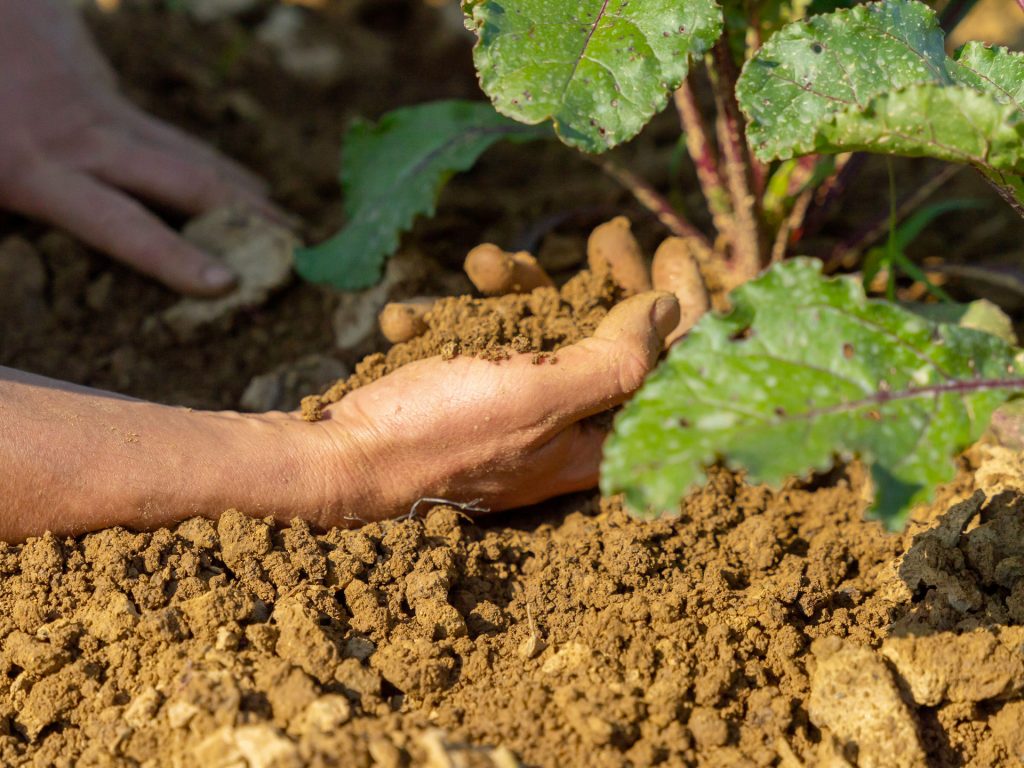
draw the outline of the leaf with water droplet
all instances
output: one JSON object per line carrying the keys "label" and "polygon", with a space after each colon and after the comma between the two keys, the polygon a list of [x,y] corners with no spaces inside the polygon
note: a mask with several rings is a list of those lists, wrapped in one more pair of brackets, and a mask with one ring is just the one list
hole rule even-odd
{"label": "leaf with water droplet", "polygon": [[466,24],[478,34],[473,56],[482,86],[500,113],[529,124],[551,120],[561,141],[587,152],[601,152],[635,136],[652,117],[667,105],[670,92],[679,86],[687,74],[690,57],[705,53],[721,34],[722,12],[713,0],[581,0],[563,3],[546,0],[474,0],[462,4],[469,18]]}
{"label": "leaf with water droplet", "polygon": [[708,315],[677,345],[616,419],[614,433],[606,444],[601,483],[606,494],[624,492],[630,509],[640,516],[674,512],[682,496],[705,479],[705,467],[719,459],[735,470],[745,470],[751,482],[779,485],[786,477],[829,469],[836,457],[859,456],[870,468],[876,489],[875,513],[893,527],[903,521],[910,505],[930,499],[935,485],[954,477],[952,455],[980,437],[997,406],[1024,390],[1024,368],[1014,347],[993,335],[947,323],[933,322],[892,303],[867,299],[859,281],[849,277],[825,279],[816,260],[796,259],[778,265],[733,292],[733,311],[727,315]]}
{"label": "leaf with water droplet", "polygon": [[943,35],[934,12],[917,0],[888,0],[818,16],[789,25],[771,38],[744,67],[737,88],[738,99],[749,120],[748,135],[759,157],[766,160],[813,153],[831,153],[859,150],[935,158],[976,166],[1024,216],[1024,96],[1024,55],[972,42],[954,60],[945,55]]}
{"label": "leaf with water droplet", "polygon": [[321,245],[297,251],[296,269],[306,280],[330,284],[342,290],[357,290],[373,286],[380,278],[384,262],[398,247],[401,233],[410,228],[418,215],[432,215],[438,194],[454,172],[470,169],[483,152],[500,140],[523,142],[551,135],[546,128],[525,126],[498,115],[489,103],[453,100],[428,103],[391,111],[375,124],[356,120],[344,139],[342,177],[347,221],[343,229]]}

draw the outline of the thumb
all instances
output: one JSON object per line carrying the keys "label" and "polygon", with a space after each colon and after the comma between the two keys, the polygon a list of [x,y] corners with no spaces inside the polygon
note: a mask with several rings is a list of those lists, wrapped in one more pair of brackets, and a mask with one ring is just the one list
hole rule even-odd
{"label": "thumb", "polygon": [[542,383],[546,393],[542,400],[549,405],[549,417],[563,423],[569,423],[608,409],[624,402],[638,388],[657,361],[664,348],[665,340],[679,322],[680,311],[677,299],[670,293],[651,291],[634,296],[615,306],[598,327],[593,336],[559,351],[556,364],[549,368],[550,378]]}

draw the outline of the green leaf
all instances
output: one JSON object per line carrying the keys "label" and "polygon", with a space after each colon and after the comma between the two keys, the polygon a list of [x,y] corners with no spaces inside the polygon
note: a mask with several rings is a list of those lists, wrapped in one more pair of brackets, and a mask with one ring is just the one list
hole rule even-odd
{"label": "green leaf", "polygon": [[498,115],[489,103],[452,100],[429,103],[391,111],[376,124],[357,120],[345,135],[342,180],[347,218],[346,226],[332,238],[315,247],[299,250],[296,255],[296,269],[306,280],[330,284],[343,290],[358,290],[372,286],[380,279],[384,262],[398,247],[401,233],[409,229],[418,215],[433,215],[438,194],[453,173],[469,169],[484,151],[500,140],[523,142],[551,135],[546,129],[527,127]]}
{"label": "green leaf", "polygon": [[652,117],[666,106],[670,92],[679,86],[688,72],[689,58],[706,52],[720,35],[723,13],[713,0],[578,0],[572,3],[549,0],[475,0],[462,5],[469,18],[467,25],[479,35],[473,56],[482,86],[499,112],[529,125],[551,120],[561,141],[587,152],[601,152],[635,136]]}
{"label": "green leaf", "polygon": [[973,43],[964,47],[956,61],[945,56],[943,35],[933,11],[915,0],[888,0],[816,17],[789,25],[771,38],[745,66],[737,86],[737,97],[749,120],[748,135],[758,156],[766,160],[816,152],[833,153],[860,150],[880,153],[930,157],[974,166],[984,174],[1013,206],[1024,213],[1024,113],[1022,109],[1024,55]]}
{"label": "green leaf", "polygon": [[1024,373],[1011,345],[987,333],[929,321],[894,304],[867,299],[859,282],[851,278],[823,279],[818,262],[799,259],[777,265],[762,277],[735,290],[731,314],[706,316],[672,352],[618,417],[605,451],[601,488],[607,493],[625,492],[628,505],[638,514],[673,512],[684,494],[705,479],[705,467],[719,459],[735,470],[745,470],[751,482],[779,485],[785,477],[829,469],[835,457],[860,456],[871,469],[876,488],[876,513],[890,525],[901,523],[911,505],[929,499],[935,485],[953,478],[951,455],[978,438],[996,407],[1024,388]]}

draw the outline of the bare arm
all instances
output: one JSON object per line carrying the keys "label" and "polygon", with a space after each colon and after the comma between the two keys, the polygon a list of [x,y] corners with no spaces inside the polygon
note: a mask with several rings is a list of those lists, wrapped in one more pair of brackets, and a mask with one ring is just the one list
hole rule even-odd
{"label": "bare arm", "polygon": [[66,535],[113,525],[142,528],[165,526],[194,515],[214,517],[232,506],[257,517],[270,515],[283,522],[299,516],[318,526],[350,526],[403,514],[419,497],[442,497],[458,501],[480,500],[481,507],[499,511],[594,486],[605,433],[586,418],[623,402],[642,383],[680,319],[678,302],[669,294],[650,291],[617,304],[590,338],[559,351],[557,364],[536,365],[528,353],[500,363],[462,357],[449,361],[433,358],[413,363],[352,393],[328,409],[326,420],[311,424],[285,413],[248,415],[226,412],[204,412],[153,404],[0,368],[0,539],[14,541],[49,530]]}
{"label": "bare arm", "polygon": [[[324,443],[325,431],[284,414],[249,415],[197,411],[154,404],[72,385],[0,367],[0,540],[19,540],[46,530],[71,534],[113,525],[147,529],[168,525],[192,515],[215,517],[231,506],[255,516],[274,515],[284,520],[328,506],[340,512],[348,500],[345,489],[355,490],[355,483],[340,479],[346,473],[344,447],[335,440]],[[312,459],[329,449],[332,480],[329,500],[324,496],[323,467]]]}

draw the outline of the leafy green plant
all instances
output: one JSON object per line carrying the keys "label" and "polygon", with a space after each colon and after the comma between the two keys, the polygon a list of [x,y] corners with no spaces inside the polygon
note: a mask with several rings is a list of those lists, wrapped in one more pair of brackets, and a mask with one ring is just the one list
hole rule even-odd
{"label": "leafy green plant", "polygon": [[[618,420],[603,473],[606,491],[624,491],[635,509],[669,510],[716,458],[746,470],[752,479],[770,481],[824,467],[835,455],[860,455],[870,464],[879,490],[878,513],[892,523],[950,473],[949,454],[979,434],[993,408],[1021,388],[1015,349],[1003,340],[895,305],[870,300],[852,277],[829,282],[807,261],[782,262],[856,172],[858,152],[932,158],[976,169],[1016,211],[1024,215],[1024,55],[974,42],[947,57],[943,25],[956,22],[970,2],[950,4],[941,17],[918,0],[889,0],[863,5],[836,0],[607,0],[463,0],[468,28],[478,36],[473,57],[488,103],[447,102],[395,111],[373,126],[359,122],[347,134],[343,177],[349,223],[331,241],[297,254],[302,275],[347,289],[365,287],[379,277],[382,264],[418,215],[432,213],[439,190],[452,173],[467,169],[494,141],[553,137],[584,153],[600,154],[636,136],[669,102],[676,108],[684,146],[706,202],[711,228],[698,228],[675,204],[679,191],[665,195],[629,169],[603,157],[596,164],[631,191],[688,248],[712,291],[733,291],[734,313],[708,318],[677,348]],[[885,269],[889,297],[894,299],[897,271],[923,283],[940,300],[949,299],[906,255],[904,248],[937,214],[966,205],[953,200],[913,211],[950,176],[945,169],[871,228],[845,251],[864,256],[865,283]],[[888,231],[886,244],[868,249]]]}
{"label": "leafy green plant", "polygon": [[471,167],[482,153],[499,140],[528,141],[547,135],[548,131],[525,126],[498,115],[488,104],[462,101],[443,101],[392,111],[376,124],[358,121],[351,126],[345,139],[346,157],[341,179],[346,201],[347,226],[334,237],[317,247],[301,250],[296,256],[297,271],[309,281],[331,283],[350,290],[372,287],[380,278],[384,262],[398,247],[400,234],[412,225],[417,215],[432,215],[439,190],[453,173]]}
{"label": "leafy green plant", "polygon": [[601,487],[608,493],[625,492],[628,504],[640,515],[673,511],[682,495],[704,479],[704,468],[718,459],[755,481],[779,485],[785,477],[830,468],[835,457],[860,456],[870,468],[876,487],[875,513],[891,525],[901,524],[910,505],[929,499],[935,485],[953,478],[952,454],[979,438],[995,408],[1024,390],[1024,359],[1010,343],[989,333],[931,319],[887,301],[868,300],[859,281],[849,277],[823,279],[816,261],[795,258],[735,290],[730,314],[706,316],[673,351],[617,419],[615,432],[606,447]]}

